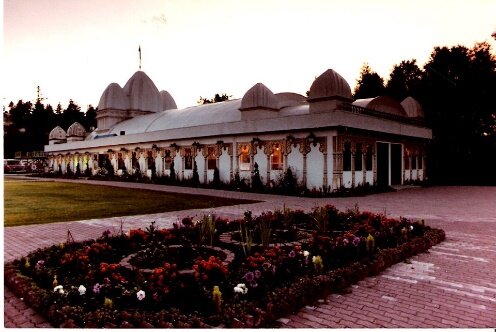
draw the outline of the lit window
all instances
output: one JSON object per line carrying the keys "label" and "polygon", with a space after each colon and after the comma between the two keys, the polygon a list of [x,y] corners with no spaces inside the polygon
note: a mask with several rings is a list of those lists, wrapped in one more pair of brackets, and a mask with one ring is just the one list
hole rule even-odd
{"label": "lit window", "polygon": [[273,147],[273,151],[270,157],[271,166],[271,170],[282,170],[283,168],[282,152],[279,144],[275,144]]}
{"label": "lit window", "polygon": [[214,170],[216,167],[217,169],[217,160],[215,152],[215,150],[213,147],[209,147],[208,150],[207,166],[208,170]]}
{"label": "lit window", "polygon": [[362,171],[362,154],[363,156],[362,149],[362,144],[358,143],[356,144],[355,161],[355,171]]}
{"label": "lit window", "polygon": [[170,166],[172,162],[171,153],[172,152],[168,149],[167,148],[164,152],[164,169],[170,169]]}
{"label": "lit window", "polygon": [[239,163],[239,167],[240,171],[249,171],[250,169],[250,165],[251,161],[249,152],[249,148],[248,145],[242,145],[240,149]]}
{"label": "lit window", "polygon": [[351,143],[349,142],[345,142],[344,146],[343,155],[343,171],[351,171],[351,156],[352,158],[351,149]]}

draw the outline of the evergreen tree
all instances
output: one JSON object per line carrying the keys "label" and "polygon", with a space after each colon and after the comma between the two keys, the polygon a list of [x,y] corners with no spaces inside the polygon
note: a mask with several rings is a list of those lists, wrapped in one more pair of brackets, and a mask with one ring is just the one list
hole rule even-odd
{"label": "evergreen tree", "polygon": [[366,62],[362,67],[360,74],[360,77],[357,81],[357,86],[355,87],[354,96],[355,99],[361,99],[374,97],[384,95],[385,93],[384,81],[377,73],[373,71]]}
{"label": "evergreen tree", "polygon": [[259,171],[259,167],[258,163],[255,162],[254,164],[254,168],[252,177],[251,186],[254,191],[258,191],[259,192],[263,190],[264,186],[261,179]]}
{"label": "evergreen tree", "polygon": [[194,161],[193,171],[192,180],[192,184],[194,187],[198,187],[200,184],[199,176],[198,171],[198,169],[196,161]]}

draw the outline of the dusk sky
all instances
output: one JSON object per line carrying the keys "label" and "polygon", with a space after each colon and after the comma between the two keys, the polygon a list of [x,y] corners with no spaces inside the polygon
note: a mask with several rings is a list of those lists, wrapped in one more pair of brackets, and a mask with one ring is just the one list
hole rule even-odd
{"label": "dusk sky", "polygon": [[238,99],[255,83],[262,82],[275,93],[288,91],[305,94],[315,78],[330,67],[343,76],[354,89],[362,64],[366,62],[386,80],[393,65],[415,58],[420,66],[427,61],[434,46],[452,46],[460,44],[472,47],[475,42],[488,41],[495,47],[491,34],[496,31],[496,0],[407,1],[387,0],[319,1],[315,0],[295,1],[252,0],[248,1],[212,0],[5,0],[3,8],[3,59],[1,96],[3,105],[20,100],[35,100],[36,86],[40,86],[45,102],[55,107],[59,101],[65,109],[71,97],[85,111],[89,103],[97,106],[102,92],[113,81],[123,86],[138,68],[138,45],[142,50],[142,68],[160,89],[169,91],[180,108],[195,105],[200,95],[211,98],[216,93],[226,93]]}

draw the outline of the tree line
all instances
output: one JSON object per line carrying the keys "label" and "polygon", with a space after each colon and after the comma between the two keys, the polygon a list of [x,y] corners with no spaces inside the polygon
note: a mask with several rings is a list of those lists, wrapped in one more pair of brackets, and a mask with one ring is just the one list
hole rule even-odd
{"label": "tree line", "polygon": [[48,136],[50,132],[54,127],[59,126],[67,131],[68,127],[75,122],[79,122],[88,131],[96,127],[96,110],[93,106],[89,105],[85,113],[81,111],[81,107],[71,99],[66,109],[59,103],[54,110],[50,104],[44,106],[42,97],[38,97],[35,102],[19,100],[17,103],[10,102],[8,111],[4,111],[4,158],[14,158],[15,152],[20,151],[24,153],[34,151],[43,151],[44,145],[48,144]]}

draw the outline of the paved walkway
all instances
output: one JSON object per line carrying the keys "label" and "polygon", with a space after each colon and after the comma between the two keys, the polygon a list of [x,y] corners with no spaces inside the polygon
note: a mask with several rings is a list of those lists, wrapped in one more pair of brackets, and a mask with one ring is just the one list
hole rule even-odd
{"label": "paved walkway", "polygon": [[[496,223],[496,187],[441,187],[405,189],[394,193],[377,194],[365,197],[314,199],[252,194],[189,188],[127,183],[84,181],[92,184],[139,188],[186,193],[199,193],[214,196],[254,199],[263,201],[259,203],[211,209],[193,210],[145,215],[4,228],[4,259],[8,261],[21,256],[37,248],[65,241],[69,229],[76,241],[98,237],[107,229],[117,232],[122,224],[124,229],[146,227],[153,220],[161,227],[168,227],[184,216],[202,215],[210,212],[228,217],[241,217],[247,209],[256,214],[284,206],[309,210],[317,205],[332,204],[341,210],[358,205],[361,211],[385,212],[392,217],[402,216],[425,220],[428,225],[445,229],[448,239],[426,253],[413,257],[410,264],[400,263],[388,269],[376,277],[368,278],[353,286],[352,293],[344,295],[331,295],[328,302],[304,308],[297,314],[281,319],[282,326],[287,328],[372,327],[442,327],[446,328],[463,327],[496,327]],[[48,327],[47,323],[10,292],[5,290],[5,301],[4,318],[6,327]]]}

